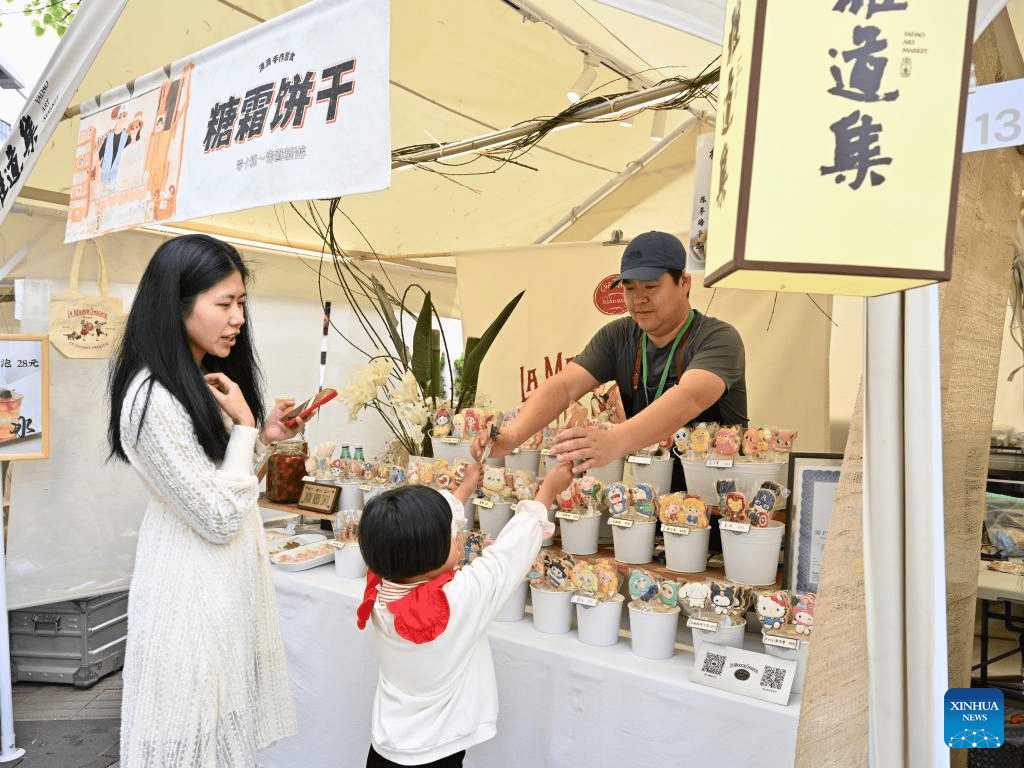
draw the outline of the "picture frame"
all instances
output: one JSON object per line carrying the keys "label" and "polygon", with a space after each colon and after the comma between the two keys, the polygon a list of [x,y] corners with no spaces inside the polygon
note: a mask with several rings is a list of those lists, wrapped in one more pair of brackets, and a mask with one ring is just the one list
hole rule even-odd
{"label": "picture frame", "polygon": [[303,481],[301,494],[296,506],[301,509],[328,515],[334,511],[341,489],[338,485],[308,481]]}
{"label": "picture frame", "polygon": [[0,334],[0,461],[45,459],[49,457],[49,338],[44,335]]}
{"label": "picture frame", "polygon": [[798,594],[817,592],[824,548],[841,471],[843,453],[797,453],[790,453],[788,471],[788,487],[791,493],[788,506],[782,587]]}

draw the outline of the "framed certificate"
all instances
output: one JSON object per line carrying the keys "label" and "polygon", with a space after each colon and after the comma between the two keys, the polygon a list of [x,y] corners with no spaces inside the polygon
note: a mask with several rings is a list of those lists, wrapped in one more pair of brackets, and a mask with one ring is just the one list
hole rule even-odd
{"label": "framed certificate", "polygon": [[795,593],[817,592],[824,549],[839,480],[843,455],[838,453],[790,453],[788,483],[791,493],[789,504],[785,545],[783,587]]}
{"label": "framed certificate", "polygon": [[318,483],[304,480],[301,494],[297,504],[298,508],[320,513],[329,514],[333,512],[341,490],[340,486],[326,483]]}

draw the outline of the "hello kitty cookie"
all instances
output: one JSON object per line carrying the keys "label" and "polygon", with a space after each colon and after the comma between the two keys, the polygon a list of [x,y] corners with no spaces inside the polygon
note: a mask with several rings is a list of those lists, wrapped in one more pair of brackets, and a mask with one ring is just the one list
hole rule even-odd
{"label": "hello kitty cookie", "polygon": [[781,628],[788,620],[790,616],[790,604],[788,591],[780,590],[768,592],[762,591],[756,593],[755,611],[764,630],[773,630]]}

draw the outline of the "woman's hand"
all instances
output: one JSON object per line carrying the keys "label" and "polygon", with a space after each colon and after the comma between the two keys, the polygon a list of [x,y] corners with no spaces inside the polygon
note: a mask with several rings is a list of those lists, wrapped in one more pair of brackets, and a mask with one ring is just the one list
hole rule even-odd
{"label": "woman's hand", "polygon": [[233,422],[245,426],[255,427],[255,420],[249,406],[237,384],[222,373],[207,373],[204,378],[211,392],[223,411],[231,418]]}
{"label": "woman's hand", "polygon": [[277,402],[267,418],[266,424],[261,435],[261,442],[268,445],[272,442],[289,439],[303,430],[305,422],[299,418],[295,418],[290,427],[282,422],[286,413],[295,407],[296,403],[293,399],[285,399]]}

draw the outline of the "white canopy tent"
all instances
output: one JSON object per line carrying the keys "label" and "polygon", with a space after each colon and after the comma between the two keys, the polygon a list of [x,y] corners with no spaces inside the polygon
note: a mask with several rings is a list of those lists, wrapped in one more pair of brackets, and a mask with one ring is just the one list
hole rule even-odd
{"label": "white canopy tent", "polygon": [[[679,0],[613,3],[642,8],[676,27],[666,26],[592,0],[512,1],[392,0],[392,146],[446,143],[503,130],[526,120],[557,113],[567,105],[565,94],[584,66],[584,50],[602,60],[596,85],[608,94],[648,86],[670,76],[692,77],[708,67],[718,55],[719,43],[708,42],[725,2],[684,3]],[[603,240],[618,228],[630,235],[652,228],[686,232],[691,204],[695,136],[713,120],[714,104],[704,103],[668,114],[668,139],[652,155],[649,112],[633,117],[630,128],[615,120],[558,130],[516,163],[502,166],[487,158],[464,155],[451,161],[446,176],[414,168],[394,172],[391,189],[344,200],[337,238],[349,254],[375,253],[450,274],[456,252],[527,245],[534,242]],[[79,102],[301,4],[292,0],[255,0],[242,7],[224,0],[195,0],[186,18],[174,4],[131,0],[72,103]],[[22,191],[21,205],[1,229],[13,252],[39,235],[42,221],[53,243],[52,215],[36,208],[60,211],[67,204],[77,120],[70,116],[58,129]],[[201,230],[267,249],[318,255],[322,243],[286,204],[174,225],[170,231]],[[137,241],[125,235],[126,283],[153,249],[131,253]],[[978,34],[1006,2],[986,0],[978,3]]]}

